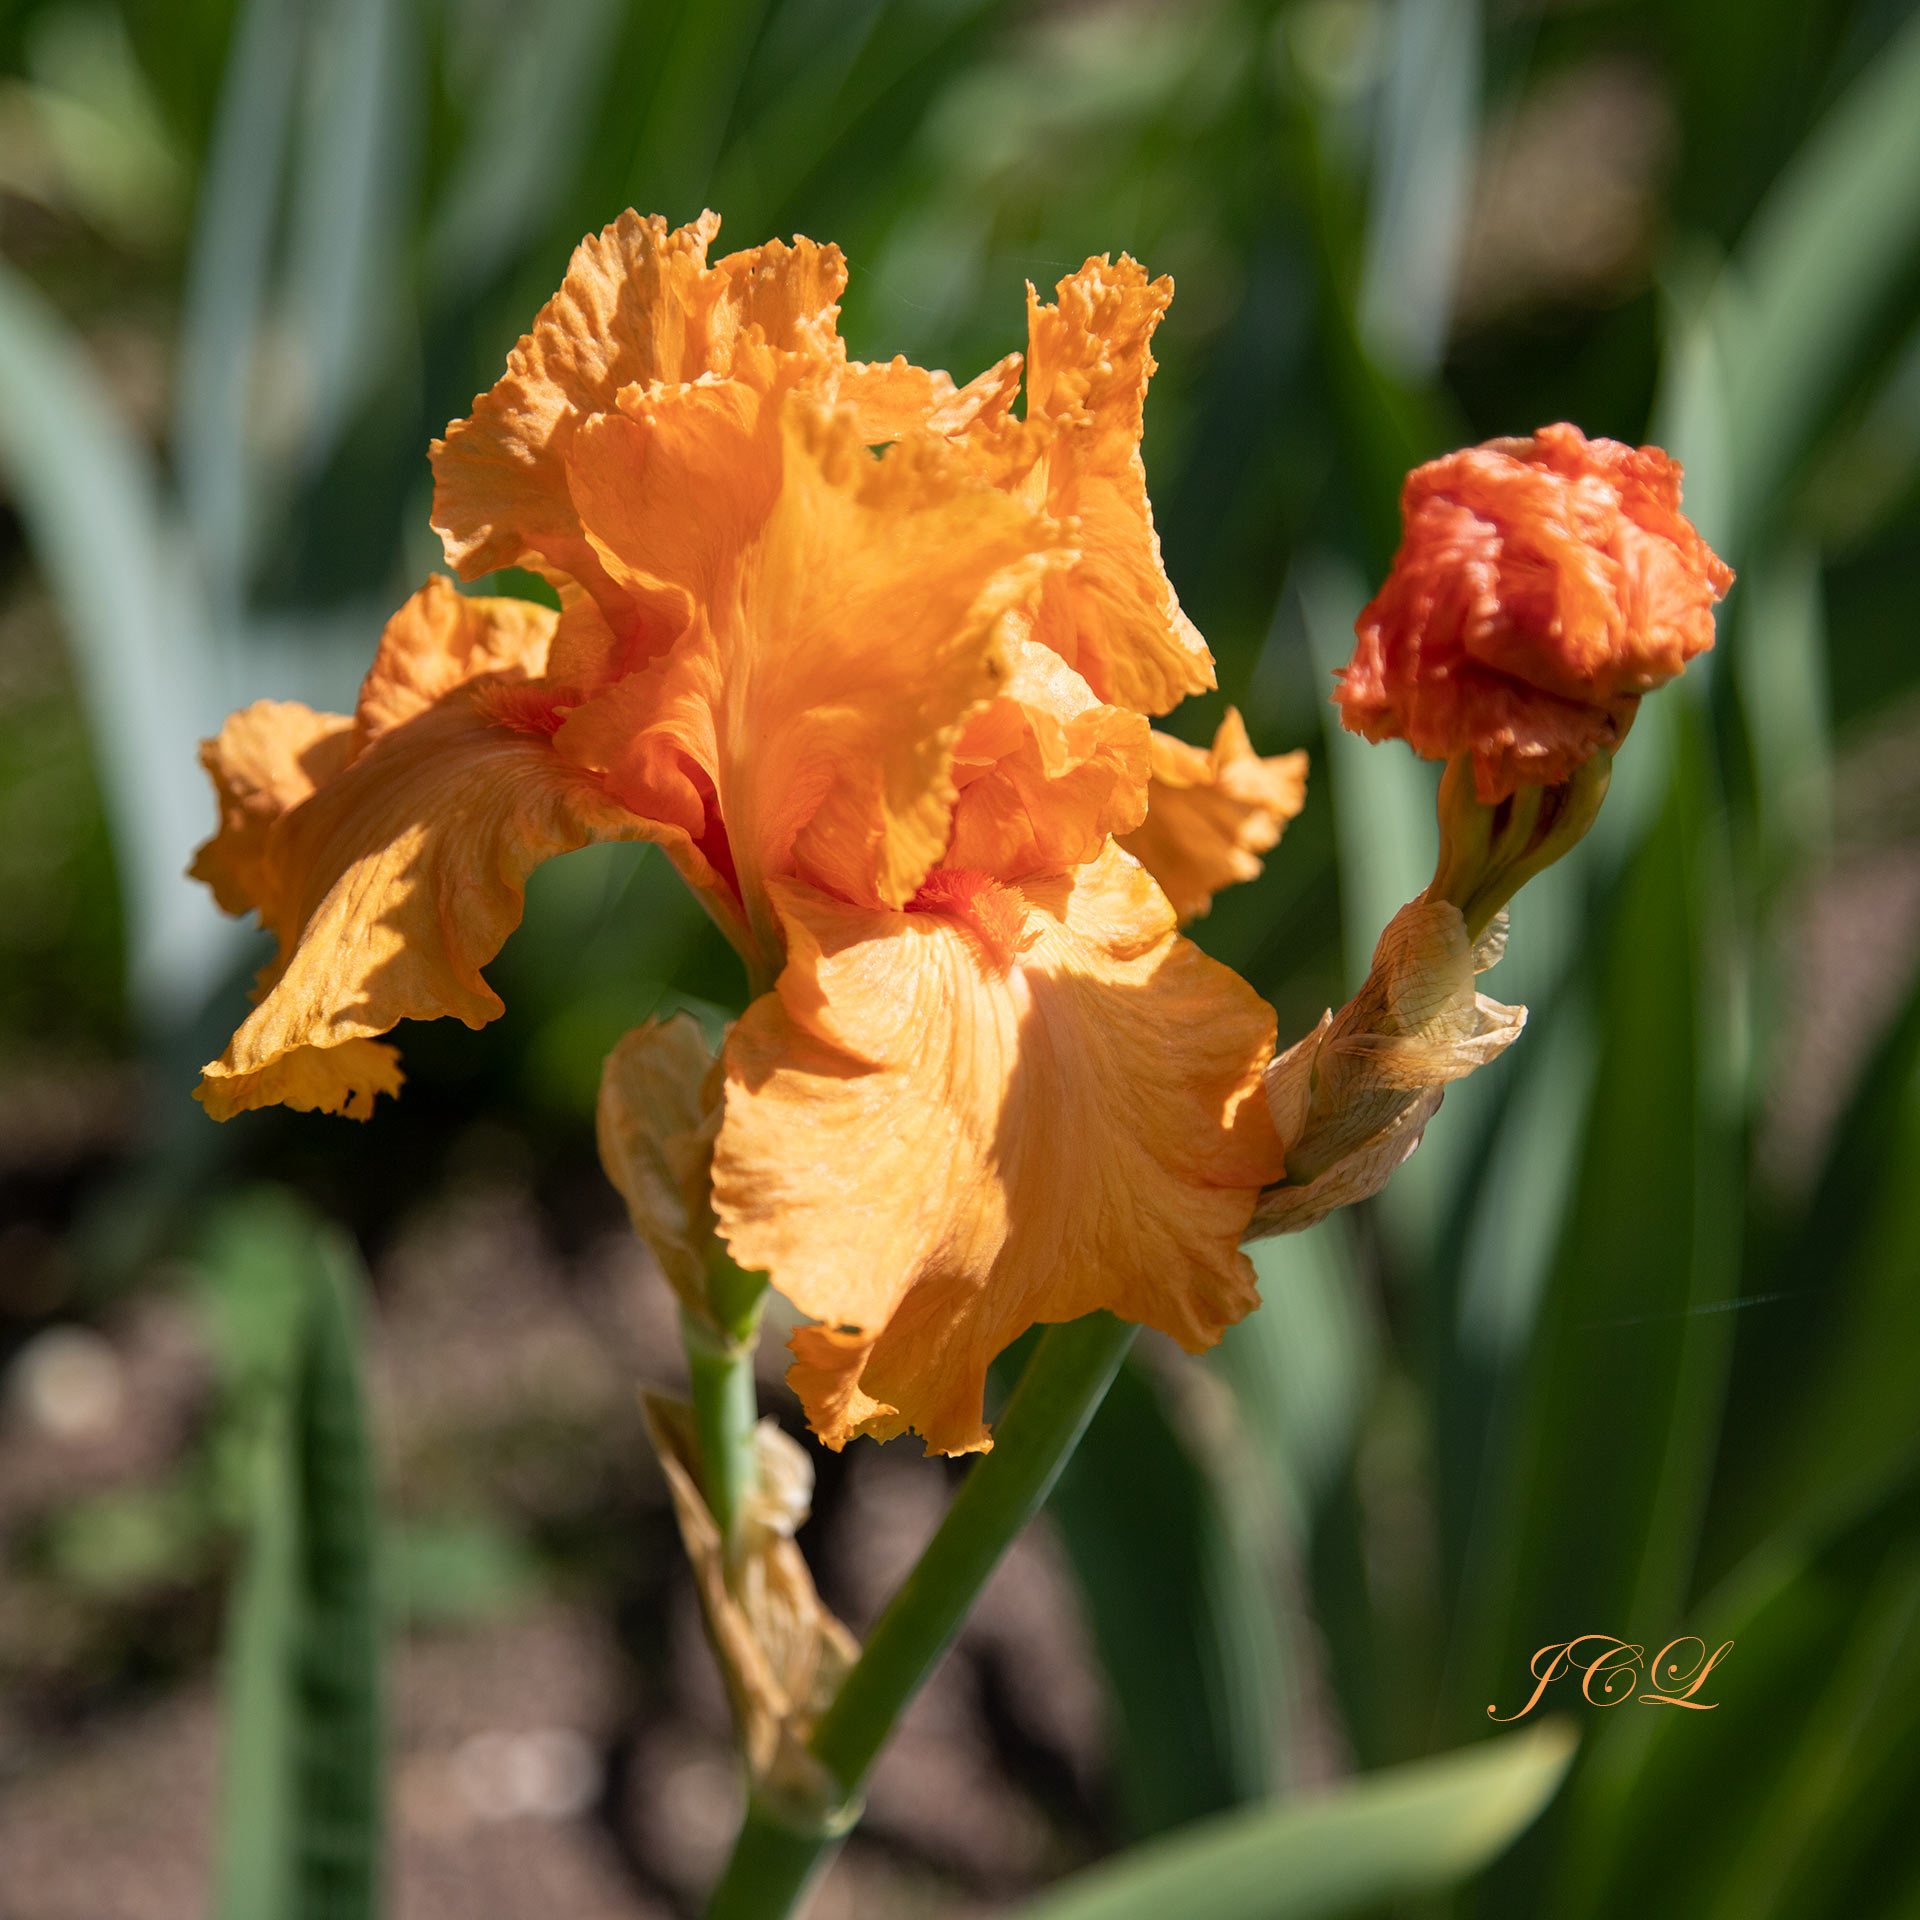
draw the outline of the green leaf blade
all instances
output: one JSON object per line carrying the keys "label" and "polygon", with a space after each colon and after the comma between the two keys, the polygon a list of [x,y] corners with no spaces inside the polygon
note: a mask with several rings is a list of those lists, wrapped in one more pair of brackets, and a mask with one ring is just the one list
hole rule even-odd
{"label": "green leaf blade", "polygon": [[359,1357],[358,1268],[351,1247],[289,1197],[262,1191],[222,1208],[207,1236],[204,1287],[239,1447],[247,1546],[229,1617],[225,1663],[226,1745],[217,1881],[218,1920],[375,1920],[379,1910],[385,1773],[381,1676],[384,1633],[378,1579],[380,1528]]}
{"label": "green leaf blade", "polygon": [[1206,1915],[1207,1920],[1331,1920],[1389,1899],[1442,1889],[1487,1864],[1533,1821],[1556,1792],[1572,1758],[1576,1737],[1563,1721],[1435,1759],[1385,1770],[1313,1798],[1212,1820],[1096,1867],[1020,1912],[1020,1920],[1162,1920],[1170,1914]]}

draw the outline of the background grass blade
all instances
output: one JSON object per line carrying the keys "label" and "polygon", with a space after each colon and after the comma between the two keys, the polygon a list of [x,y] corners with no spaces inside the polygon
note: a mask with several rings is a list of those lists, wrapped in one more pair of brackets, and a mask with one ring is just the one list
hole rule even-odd
{"label": "background grass blade", "polygon": [[293,1913],[293,1836],[297,1829],[287,1758],[293,1746],[293,1702],[286,1671],[287,1650],[297,1633],[299,1561],[297,1493],[284,1403],[259,1407],[246,1451],[242,1517],[246,1544],[230,1598],[223,1663],[223,1756],[215,1864],[216,1920],[290,1920]]}
{"label": "background grass blade", "polygon": [[1350,1451],[1378,1361],[1376,1330],[1368,1323],[1348,1241],[1349,1222],[1340,1215],[1307,1232],[1259,1241],[1248,1249],[1261,1289],[1261,1308],[1229,1329],[1208,1363],[1227,1380],[1272,1476],[1273,1497],[1294,1540],[1304,1545],[1315,1513],[1337,1480]]}
{"label": "background grass blade", "polygon": [[234,1453],[229,1464],[241,1487],[248,1542],[230,1616],[226,1678],[229,1739],[222,1797],[219,1920],[372,1920],[379,1907],[384,1785],[377,1513],[358,1359],[357,1264],[347,1244],[290,1199],[262,1192],[230,1204],[215,1220],[203,1262],[204,1292],[222,1363]]}
{"label": "background grass blade", "polygon": [[224,636],[237,631],[260,521],[252,488],[251,394],[288,141],[303,8],[300,0],[242,0],[229,46],[216,126],[201,186],[184,308],[174,443],[187,519]]}
{"label": "background grass blade", "polygon": [[482,71],[467,83],[475,97],[468,126],[427,231],[425,246],[430,298],[435,302],[466,302],[543,236],[592,128],[600,70],[621,22],[621,0],[578,0],[551,14],[510,11],[498,18]]}
{"label": "background grass blade", "polygon": [[[1379,933],[1398,909],[1419,894],[1432,876],[1437,843],[1433,796],[1436,784],[1428,768],[1397,743],[1377,748],[1344,729],[1328,706],[1321,714],[1325,731],[1325,782],[1331,787],[1340,867],[1344,968],[1350,991],[1367,977]],[[1355,621],[1367,601],[1368,588],[1352,568],[1326,558],[1302,569],[1299,585],[1304,624],[1314,658],[1318,690],[1330,699],[1333,673],[1353,652]]]}
{"label": "background grass blade", "polygon": [[1732,405],[1730,413],[1736,457],[1728,543],[1737,553],[1821,425],[1868,333],[1920,250],[1920,19],[1911,19],[1834,105],[1757,214],[1734,259],[1737,283],[1727,290]]}
{"label": "background grass blade", "polygon": [[1549,1724],[1460,1753],[1385,1771],[1275,1810],[1241,1813],[1159,1841],[1064,1883],[1056,1893],[1020,1911],[1020,1920],[1162,1920],[1173,1914],[1205,1915],[1207,1920],[1322,1920],[1363,1911],[1391,1899],[1443,1888],[1495,1858],[1533,1821],[1558,1787],[1573,1754],[1574,1734],[1563,1722]]}
{"label": "background grass blade", "polygon": [[1479,0],[1400,0],[1394,11],[1390,60],[1376,122],[1377,156],[1358,318],[1360,337],[1374,359],[1403,378],[1429,379],[1440,365],[1452,317],[1478,136],[1481,29]]}
{"label": "background grass blade", "polygon": [[[1604,956],[1598,1067],[1579,1173],[1527,1364],[1488,1446],[1489,1521],[1469,1562],[1454,1648],[1454,1683],[1440,1723],[1445,1738],[1483,1723],[1489,1700],[1508,1708],[1534,1648],[1585,1633],[1608,1633],[1657,1647],[1680,1628],[1711,1467],[1733,1323],[1724,1305],[1738,1285],[1737,1217],[1708,1070],[1712,1048],[1702,1020],[1701,925],[1714,891],[1699,852],[1700,786],[1690,777],[1676,782],[1662,820],[1628,868],[1611,916],[1611,950]],[[1491,1898],[1527,1904],[1525,1891],[1512,1886]],[[1637,1409],[1631,1424],[1618,1419],[1621,1404]]]}
{"label": "background grass blade", "polygon": [[1863,1498],[1901,1471],[1920,1436],[1920,1406],[1902,1384],[1920,1336],[1920,1293],[1913,1287],[1914,1249],[1920,1245],[1920,974],[1873,1050],[1835,1133],[1823,1170],[1797,1218],[1773,1221],[1752,1266],[1749,1289],[1770,1302],[1742,1331],[1735,1388],[1728,1412],[1724,1478],[1712,1541],[1713,1565],[1721,1570],[1780,1528],[1814,1523],[1823,1514]]}
{"label": "background grass blade", "polygon": [[1748,543],[1783,502],[1790,478],[1863,363],[1872,365],[1871,335],[1907,278],[1920,238],[1920,19],[1913,19],[1869,62],[1772,187],[1731,256],[1672,340],[1653,436],[1679,456],[1688,469],[1687,509],[1725,558],[1740,567]]}
{"label": "background grass blade", "polygon": [[309,1297],[296,1387],[294,1441],[300,1516],[299,1619],[295,1673],[297,1848],[295,1866],[299,1920],[368,1920],[379,1911],[384,1795],[378,1526],[371,1450],[360,1378],[358,1293],[363,1283],[356,1257],[337,1229],[320,1227],[308,1243]]}
{"label": "background grass blade", "polygon": [[1882,1494],[1828,1525],[1783,1529],[1729,1579],[1689,1626],[1709,1648],[1734,1643],[1709,1683],[1712,1711],[1610,1716],[1598,1732],[1569,1813],[1573,1843],[1563,1860],[1555,1910],[1572,1916],[1635,1913],[1653,1920],[1809,1920],[1889,1913],[1913,1862],[1909,1812],[1920,1777],[1920,1563],[1913,1544],[1920,1515],[1920,1452]]}
{"label": "background grass blade", "polygon": [[1761,841],[1762,885],[1792,872],[1825,850],[1832,830],[1833,751],[1826,682],[1827,648],[1819,555],[1807,540],[1784,541],[1750,566],[1743,588],[1742,613],[1733,659],[1743,718],[1753,757],[1757,822]]}
{"label": "background grass blade", "polygon": [[129,972],[137,1006],[157,1025],[192,1013],[236,945],[211,903],[179,877],[208,820],[205,781],[194,760],[194,741],[218,722],[220,691],[197,595],[170,530],[152,461],[120,418],[99,374],[60,317],[28,282],[0,262],[0,464],[61,610],[77,662],[115,838],[130,935]]}
{"label": "background grass blade", "polygon": [[412,76],[415,23],[407,0],[335,0],[307,44],[307,99],[292,179],[284,310],[301,361],[302,421],[294,458],[309,473],[324,464],[352,412],[391,355],[406,324],[403,300],[406,231],[412,211],[419,130],[408,123],[420,91]]}
{"label": "background grass blade", "polygon": [[1077,1574],[1092,1636],[1123,1728],[1117,1782],[1124,1821],[1134,1835],[1158,1832],[1261,1796],[1268,1788],[1272,1704],[1280,1692],[1274,1631],[1257,1565],[1251,1565],[1207,1472],[1174,1425],[1148,1372],[1135,1360],[1122,1368],[1048,1505]]}
{"label": "background grass blade", "polygon": [[695,218],[705,200],[713,170],[724,143],[735,100],[770,0],[684,0],[669,23],[657,21],[653,87],[628,184],[631,199],[663,211],[676,221]]}

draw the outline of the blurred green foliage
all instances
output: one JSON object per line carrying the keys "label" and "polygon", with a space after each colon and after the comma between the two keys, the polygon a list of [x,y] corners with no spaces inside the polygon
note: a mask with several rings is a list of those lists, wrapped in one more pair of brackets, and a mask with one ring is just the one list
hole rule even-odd
{"label": "blurred green foliage", "polygon": [[[490,1030],[406,1033],[408,1096],[365,1127],[261,1114],[212,1137],[184,1089],[239,1005],[245,956],[170,901],[199,798],[191,735],[261,693],[347,701],[382,617],[432,564],[425,443],[492,378],[581,236],[631,204],[682,220],[714,204],[735,246],[798,230],[842,243],[853,266],[842,325],[857,354],[906,353],[965,378],[1023,340],[1023,289],[1122,248],[1178,281],[1148,415],[1146,459],[1169,572],[1218,657],[1221,692],[1170,723],[1197,739],[1232,699],[1264,750],[1313,749],[1311,801],[1260,881],[1223,898],[1195,936],[1273,999],[1286,1037],[1343,996],[1387,912],[1422,883],[1432,835],[1426,772],[1329,729],[1324,677],[1392,547],[1400,475],[1441,448],[1562,418],[1633,441],[1656,433],[1688,463],[1688,505],[1741,573],[1714,659],[1643,713],[1593,842],[1521,899],[1496,992],[1533,1008],[1523,1045],[1460,1089],[1381,1202],[1258,1255],[1267,1305],[1203,1368],[1133,1362],[1058,1499],[1117,1704],[1124,1814],[1141,1835],[1300,1783],[1329,1758],[1380,1767],[1466,1744],[1514,1702],[1534,1648],[1584,1633],[1735,1640],[1713,1715],[1566,1702],[1589,1732],[1566,1793],[1512,1857],[1457,1896],[1461,1914],[1894,1916],[1920,1899],[1910,1811],[1920,1784],[1920,1320],[1920,983],[1828,984],[1806,955],[1887,943],[1870,899],[1920,829],[1920,18],[1896,0],[1609,0],[1480,8],[1467,0],[1222,0],[1039,7],[992,0],[583,0],[552,10],[481,0],[32,0],[0,18],[0,407],[96,383],[92,436],[0,434],[17,521],[0,530],[15,606],[0,636],[0,1064],[122,1053],[136,1031],[155,1066],[146,1162],[176,1169],[143,1250],[183,1233],[219,1181],[266,1170],[377,1237],[476,1124],[513,1130],[548,1171],[585,1163],[598,1058],[620,1031],[663,1003],[724,1019],[745,991],[736,963],[656,858],[610,848],[544,869],[495,977],[511,1012]],[[47,1551],[106,1583],[184,1547],[166,1506],[74,1513]],[[450,1535],[413,1553],[419,1594],[513,1589],[512,1544]],[[142,536],[99,552],[128,604],[167,609],[135,633],[79,566],[107,480]],[[36,564],[66,616],[75,670],[55,667],[26,583]],[[162,673],[174,705],[115,706],[118,662]],[[135,974],[194,986],[121,1000],[123,944]],[[130,1218],[126,1184],[94,1187],[95,1210]]]}

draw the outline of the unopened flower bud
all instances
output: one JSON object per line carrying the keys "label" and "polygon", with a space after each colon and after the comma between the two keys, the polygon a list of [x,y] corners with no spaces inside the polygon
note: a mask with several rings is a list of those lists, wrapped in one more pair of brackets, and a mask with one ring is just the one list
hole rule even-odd
{"label": "unopened flower bud", "polygon": [[1345,726],[1371,740],[1404,739],[1424,758],[1470,757],[1480,799],[1494,803],[1525,787],[1557,787],[1596,755],[1617,750],[1644,694],[1674,677],[1714,640],[1713,608],[1734,578],[1680,511],[1680,466],[1658,447],[1632,448],[1559,423],[1524,439],[1499,439],[1426,463],[1409,475],[1402,493],[1403,538],[1388,579],[1357,621],[1358,645],[1335,694]]}

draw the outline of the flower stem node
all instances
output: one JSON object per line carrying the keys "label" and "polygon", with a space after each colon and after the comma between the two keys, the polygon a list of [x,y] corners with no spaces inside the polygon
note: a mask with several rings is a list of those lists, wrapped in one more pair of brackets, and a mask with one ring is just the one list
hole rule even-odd
{"label": "flower stem node", "polygon": [[642,1396],[648,1432],[668,1482],[685,1550],[694,1569],[705,1623],[728,1693],[754,1800],[789,1825],[813,1833],[841,1829],[857,1817],[830,1772],[806,1750],[811,1733],[859,1655],[855,1637],[821,1602],[794,1535],[809,1515],[815,1476],[806,1451],[769,1417],[753,1433],[758,1473],[739,1520],[740,1549],[733,1568],[703,1485],[693,1409],[683,1402],[650,1393]]}
{"label": "flower stem node", "polygon": [[1435,875],[1421,900],[1450,903],[1462,912],[1469,942],[1478,942],[1520,887],[1568,853],[1587,833],[1597,816],[1610,782],[1612,753],[1601,750],[1554,787],[1520,786],[1504,799],[1489,804],[1478,797],[1472,755],[1463,753],[1450,760],[1441,783],[1438,806],[1441,844]]}
{"label": "flower stem node", "polygon": [[1496,962],[1504,945],[1505,914],[1492,916],[1476,941],[1460,908],[1450,900],[1423,898],[1401,908],[1379,938],[1368,980],[1339,1013],[1326,1012],[1316,1029],[1271,1063],[1265,1081],[1269,1109],[1285,1149],[1287,1178],[1262,1192],[1248,1237],[1302,1231],[1337,1209],[1373,1195],[1415,1149],[1448,1084],[1494,1058],[1516,1039],[1526,1019],[1526,1008],[1504,1005],[1476,992],[1475,976]]}

